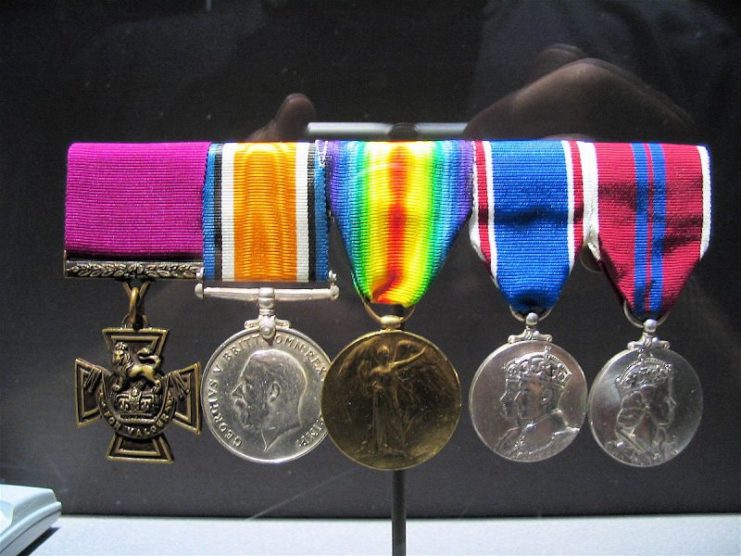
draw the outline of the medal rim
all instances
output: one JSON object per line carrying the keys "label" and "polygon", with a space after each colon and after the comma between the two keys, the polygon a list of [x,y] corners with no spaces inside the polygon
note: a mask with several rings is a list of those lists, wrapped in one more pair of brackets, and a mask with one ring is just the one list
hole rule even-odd
{"label": "medal rim", "polygon": [[[399,334],[411,337],[426,343],[437,351],[449,366],[453,373],[457,387],[458,396],[456,416],[449,435],[443,444],[437,450],[424,460],[408,465],[389,468],[373,466],[358,460],[351,456],[341,447],[332,434],[326,420],[325,425],[326,431],[333,444],[343,455],[355,463],[371,470],[390,472],[407,470],[428,462],[436,456],[448,445],[460,423],[463,403],[459,373],[451,361],[439,347],[428,339],[420,335],[405,330],[391,329],[383,329],[367,333],[353,340],[341,349],[331,362],[326,374],[322,392],[326,383],[326,378],[335,367],[336,361],[345,353],[349,351],[357,345],[371,338],[378,337],[385,335]],[[321,404],[323,417],[324,415],[324,396],[322,396]]]}
{"label": "medal rim", "polygon": [[[487,356],[479,366],[472,380],[469,392],[468,408],[472,425],[480,441],[492,452],[498,456],[515,463],[538,463],[549,459],[558,455],[571,445],[583,428],[588,412],[589,404],[588,387],[585,375],[581,366],[573,355],[561,346],[551,341],[530,339],[504,344],[500,346]],[[546,457],[538,459],[526,460],[510,458],[500,453],[489,445],[489,441],[485,440],[477,425],[473,403],[474,391],[484,373],[487,366],[496,358],[507,351],[514,350],[524,345],[529,345],[543,349],[548,346],[559,351],[559,355],[564,355],[574,363],[574,367],[568,366],[570,372],[578,371],[583,380],[584,390],[583,400],[584,404],[584,409],[581,417],[578,421],[578,428],[577,432],[561,449]]]}
{"label": "medal rim", "polygon": [[621,459],[607,450],[602,441],[598,438],[593,421],[592,409],[597,385],[603,381],[608,369],[625,356],[633,354],[637,357],[640,350],[627,348],[614,355],[605,363],[597,374],[591,386],[587,403],[587,418],[593,438],[600,449],[614,460],[624,465],[640,469],[657,467],[673,460],[684,452],[696,435],[702,421],[702,416],[704,409],[704,399],[701,381],[697,372],[692,364],[680,354],[669,348],[660,348],[646,351],[652,356],[658,353],[668,353],[682,361],[691,372],[698,385],[699,417],[694,424],[692,431],[681,449],[673,456],[663,461],[647,465],[640,465]]}
{"label": "medal rim", "polygon": [[[225,441],[215,432],[207,415],[208,409],[207,391],[206,387],[209,374],[217,358],[228,345],[240,338],[260,332],[260,326],[256,325],[240,330],[228,338],[216,348],[204,367],[202,376],[200,401],[204,414],[204,420],[210,433],[219,443],[223,447],[233,454],[242,459],[261,464],[279,464],[291,462],[308,454],[320,445],[325,439],[327,435],[326,423],[318,440],[295,454],[288,456],[274,459],[258,458],[239,451]],[[290,327],[276,326],[276,333],[288,333],[306,342],[316,349],[318,355],[322,356],[327,363],[325,372],[321,378],[322,388],[319,389],[319,403],[320,411],[319,418],[324,422],[321,410],[322,404],[322,396],[324,381],[329,370],[331,361],[324,350],[312,339],[305,334]],[[272,343],[267,345],[272,348]]]}

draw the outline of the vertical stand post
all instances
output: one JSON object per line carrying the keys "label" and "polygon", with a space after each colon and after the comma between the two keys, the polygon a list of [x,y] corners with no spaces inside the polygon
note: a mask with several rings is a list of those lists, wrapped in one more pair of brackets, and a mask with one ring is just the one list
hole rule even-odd
{"label": "vertical stand post", "polygon": [[392,556],[406,556],[406,503],[405,480],[405,471],[392,471],[392,492],[393,496],[392,503]]}
{"label": "vertical stand post", "polygon": [[[392,471],[392,510],[391,514],[392,520],[392,556],[406,556],[406,526],[407,510],[406,505],[405,470]],[[400,306],[394,306],[393,313],[400,317],[404,314],[404,307]],[[405,329],[402,323],[400,330]]]}

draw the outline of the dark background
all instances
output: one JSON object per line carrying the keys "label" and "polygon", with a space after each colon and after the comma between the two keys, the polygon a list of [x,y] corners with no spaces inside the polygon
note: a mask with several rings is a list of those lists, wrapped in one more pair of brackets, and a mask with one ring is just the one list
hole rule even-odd
{"label": "dark background", "polygon": [[[705,413],[696,437],[684,453],[664,466],[640,470],[616,463],[596,446],[586,425],[569,449],[543,463],[515,465],[490,453],[475,435],[466,408],[455,436],[437,458],[407,473],[410,516],[562,515],[741,511],[741,350],[738,224],[740,59],[737,13],[727,8],[693,2],[411,2],[294,1],[274,10],[255,2],[213,0],[211,12],[203,1],[160,1],[6,2],[0,10],[0,194],[3,224],[0,299],[2,314],[0,389],[0,482],[52,487],[69,513],[247,516],[387,516],[390,504],[390,475],[361,468],[343,457],[328,440],[303,459],[282,466],[261,466],[243,461],[223,450],[207,430],[198,438],[172,426],[167,434],[177,461],[170,466],[112,463],[104,458],[112,432],[103,422],[76,430],[73,397],[73,360],[79,356],[102,363],[107,356],[100,329],[120,322],[127,305],[120,285],[104,280],[64,280],[61,273],[66,148],[73,141],[240,140],[270,119],[286,94],[300,90],[315,102],[319,121],[464,121],[495,100],[522,85],[535,54],[553,42],[566,42],[633,72],[693,114],[714,158],[714,233],[711,247],[659,334],[695,365],[704,389]],[[463,234],[407,328],[436,342],[458,369],[465,395],[480,361],[519,329]],[[639,334],[625,319],[606,278],[578,266],[544,329],[581,362],[590,385],[603,363]],[[255,307],[234,302],[196,300],[191,282],[155,284],[146,301],[152,325],[172,329],[165,354],[167,370],[206,360],[214,349],[257,313]],[[340,274],[341,301],[279,306],[279,315],[316,340],[332,357],[353,338],[373,329],[349,281],[349,269],[334,234],[331,266]]]}

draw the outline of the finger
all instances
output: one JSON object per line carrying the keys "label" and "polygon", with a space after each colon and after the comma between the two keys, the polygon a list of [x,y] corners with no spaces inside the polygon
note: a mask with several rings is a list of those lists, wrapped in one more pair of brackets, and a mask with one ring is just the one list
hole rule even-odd
{"label": "finger", "polygon": [[568,64],[498,101],[472,119],[467,126],[465,136],[472,138],[516,138],[579,134],[599,140],[664,140],[689,141],[695,137],[694,125],[689,115],[673,103],[670,99],[623,70],[600,60],[584,59]]}
{"label": "finger", "polygon": [[281,141],[295,141],[301,139],[304,135],[307,124],[316,118],[316,113],[313,103],[304,95],[297,92],[286,97],[272,120],[263,127],[251,134],[246,140],[256,142]]}
{"label": "finger", "polygon": [[544,49],[538,54],[533,63],[526,83],[531,83],[568,64],[581,59],[587,58],[587,54],[579,48],[572,45],[557,43],[549,46]]}

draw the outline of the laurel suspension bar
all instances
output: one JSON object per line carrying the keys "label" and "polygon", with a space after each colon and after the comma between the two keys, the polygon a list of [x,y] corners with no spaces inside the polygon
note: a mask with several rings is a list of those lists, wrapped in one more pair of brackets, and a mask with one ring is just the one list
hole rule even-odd
{"label": "laurel suspension bar", "polygon": [[320,150],[326,149],[325,165],[331,209],[337,223],[351,263],[355,284],[360,294],[370,302],[412,306],[422,297],[442,265],[457,233],[470,212],[470,185],[472,162],[472,143],[463,141],[407,142],[378,142],[338,141],[320,144]]}
{"label": "laurel suspension bar", "polygon": [[316,179],[318,162],[314,145],[307,143],[228,143],[212,145],[209,150],[206,177],[203,189],[203,254],[205,278],[229,281],[285,281],[302,282],[328,279],[326,206],[322,174]]}

